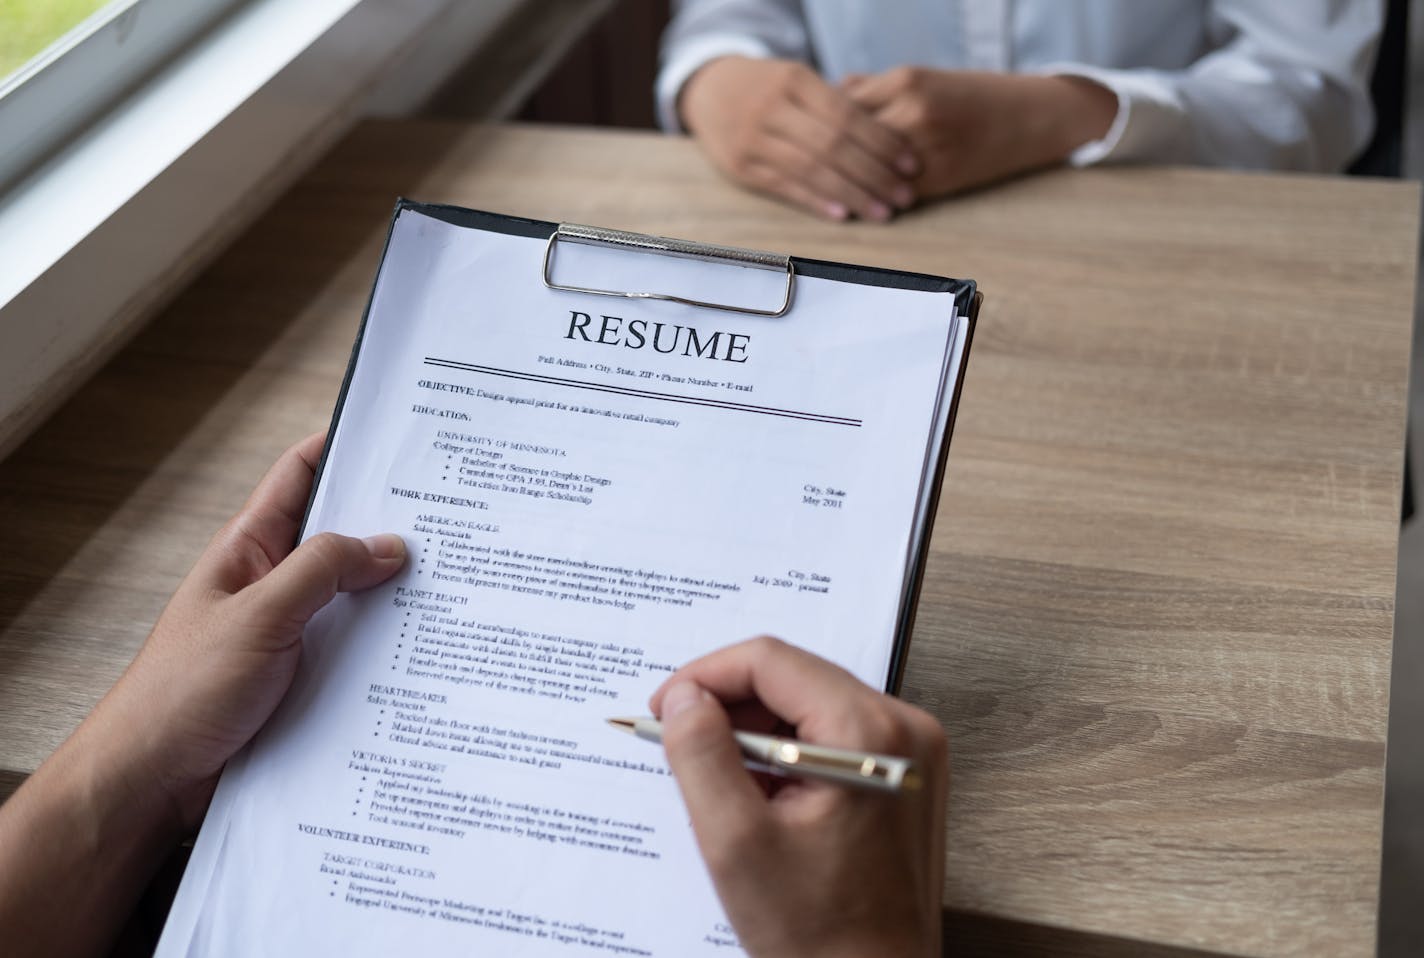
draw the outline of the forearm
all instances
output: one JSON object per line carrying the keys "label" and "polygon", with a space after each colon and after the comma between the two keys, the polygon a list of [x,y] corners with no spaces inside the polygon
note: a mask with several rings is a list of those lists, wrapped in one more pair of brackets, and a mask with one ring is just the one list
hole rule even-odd
{"label": "forearm", "polygon": [[1342,168],[1369,139],[1371,113],[1368,100],[1357,91],[1334,87],[1320,79],[1279,71],[1269,85],[1241,81],[1213,70],[1177,76],[1154,71],[1115,71],[1078,67],[1063,67],[1066,74],[1087,77],[1113,90],[1121,102],[1120,114],[1109,133],[1069,157],[1074,164],[1119,163],[1185,164],[1231,168],[1333,172]]}
{"label": "forearm", "polygon": [[946,195],[1064,163],[1081,146],[1105,135],[1117,112],[1117,100],[1113,93],[1100,85],[1079,78],[979,73],[948,74],[947,86],[954,91],[943,95],[946,102],[959,95],[976,102],[960,110],[952,109],[934,124],[934,133],[921,138],[919,146],[926,170],[919,187],[922,196]]}
{"label": "forearm", "polygon": [[1181,70],[1107,69],[1077,64],[1055,64],[1045,72],[1089,78],[1115,91],[1122,109],[1110,135],[1071,158],[1075,163],[1116,162],[1187,163],[1227,167],[1327,172],[1341,169],[1369,139],[1372,115],[1369,82],[1381,21],[1381,5],[1373,0],[1302,0],[1287,5],[1268,0],[1214,0],[1209,14],[1232,39]]}
{"label": "forearm", "polygon": [[184,833],[194,830],[204,815],[224,765],[264,724],[289,687],[296,669],[305,622],[337,593],[369,588],[389,579],[406,563],[406,548],[397,536],[386,534],[359,539],[322,532],[293,550],[324,439],[317,433],[291,449],[271,469],[239,514],[216,535],[174,596],[132,666],[68,741],[0,808],[0,948],[6,955],[75,956],[106,953],[151,879]]}
{"label": "forearm", "polygon": [[0,936],[11,955],[76,956],[105,954],[151,878],[182,835],[175,812],[158,784],[146,778],[147,765],[140,759],[141,738],[124,726],[132,718],[119,702],[106,700],[0,809]]}
{"label": "forearm", "polygon": [[1018,149],[1023,170],[1062,163],[1085,144],[1102,139],[1112,127],[1118,111],[1118,99],[1115,93],[1101,84],[1082,78],[1069,76],[1019,77],[1009,96],[1019,102],[1003,104],[998,108],[1016,119]]}

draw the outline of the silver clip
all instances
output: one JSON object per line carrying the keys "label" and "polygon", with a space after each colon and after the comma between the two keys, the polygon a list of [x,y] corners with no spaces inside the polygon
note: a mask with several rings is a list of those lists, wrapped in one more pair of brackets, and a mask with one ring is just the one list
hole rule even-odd
{"label": "silver clip", "polygon": [[[789,256],[733,247],[721,246],[610,229],[561,223],[550,236],[543,255],[542,276],[544,284],[548,289],[627,298],[664,300],[696,307],[718,309],[765,317],[781,317],[790,308],[794,283],[794,270]],[[603,245],[686,258],[705,259],[736,265],[785,272],[786,280],[782,302],[776,309],[762,309],[693,299],[668,293],[612,290],[559,284],[552,280],[551,273],[555,244],[560,240],[591,245]]]}

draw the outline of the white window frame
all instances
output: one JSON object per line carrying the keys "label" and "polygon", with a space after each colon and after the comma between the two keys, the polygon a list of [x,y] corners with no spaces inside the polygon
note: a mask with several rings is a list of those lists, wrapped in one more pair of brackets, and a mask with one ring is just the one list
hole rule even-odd
{"label": "white window frame", "polygon": [[[228,8],[208,7],[219,19],[173,52],[77,132],[69,134],[0,194],[0,458],[7,454],[200,268],[335,141],[377,93],[398,88],[412,104],[450,72],[517,7],[540,0],[243,0]],[[142,0],[143,7],[156,2],[213,3],[217,0]],[[26,85],[44,77],[37,64]],[[448,64],[430,62],[436,49]]]}
{"label": "white window frame", "polygon": [[117,0],[96,11],[0,84],[0,185],[12,183],[47,155],[51,153],[220,18],[245,0]]}

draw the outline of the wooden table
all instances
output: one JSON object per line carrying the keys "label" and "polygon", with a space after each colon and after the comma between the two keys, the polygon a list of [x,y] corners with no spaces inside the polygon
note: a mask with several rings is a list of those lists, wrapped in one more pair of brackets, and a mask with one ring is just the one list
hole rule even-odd
{"label": "wooden table", "polygon": [[687,142],[658,135],[371,121],[349,138],[0,469],[0,768],[11,788],[55,747],[119,673],[199,549],[286,444],[326,424],[396,195],[977,279],[987,293],[938,519],[905,693],[943,718],[955,748],[945,925],[960,954],[1361,955],[1373,954],[1404,409],[1419,197],[1414,184],[1174,170],[1059,171],[914,212],[890,226],[823,224],[722,184]]}

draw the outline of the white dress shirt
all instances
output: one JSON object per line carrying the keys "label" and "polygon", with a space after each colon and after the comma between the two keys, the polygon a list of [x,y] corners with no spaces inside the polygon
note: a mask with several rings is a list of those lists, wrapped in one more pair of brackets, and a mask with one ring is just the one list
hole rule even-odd
{"label": "white dress shirt", "polygon": [[1368,86],[1383,17],[1383,0],[677,0],[675,16],[664,35],[656,94],[660,122],[669,130],[680,129],[675,101],[688,76],[711,59],[728,54],[796,59],[815,65],[832,83],[851,73],[875,73],[900,65],[1082,76],[1107,86],[1118,96],[1118,114],[1106,137],[1078,148],[1069,161],[1077,165],[1105,162],[1189,163],[1241,168],[1336,171],[1347,165],[1368,141],[1374,123]]}

